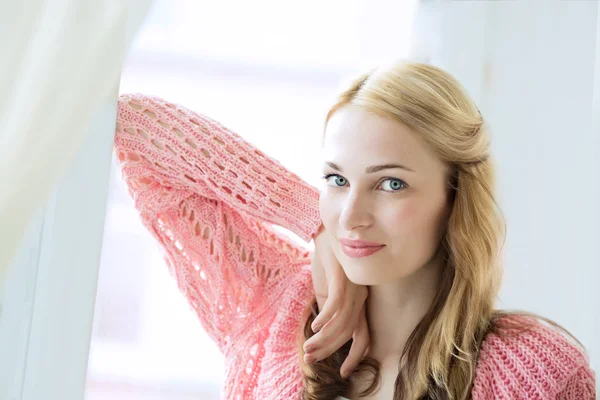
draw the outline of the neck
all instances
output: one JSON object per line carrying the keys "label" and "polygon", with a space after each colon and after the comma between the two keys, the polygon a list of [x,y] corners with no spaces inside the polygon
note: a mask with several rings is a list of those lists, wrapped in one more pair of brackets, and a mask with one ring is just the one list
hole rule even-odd
{"label": "neck", "polygon": [[406,343],[410,335],[429,309],[439,289],[443,260],[443,253],[439,251],[432,260],[412,274],[397,281],[379,285],[369,286],[369,295],[367,299],[367,316],[371,342],[368,355],[374,358],[384,366],[397,366]]}

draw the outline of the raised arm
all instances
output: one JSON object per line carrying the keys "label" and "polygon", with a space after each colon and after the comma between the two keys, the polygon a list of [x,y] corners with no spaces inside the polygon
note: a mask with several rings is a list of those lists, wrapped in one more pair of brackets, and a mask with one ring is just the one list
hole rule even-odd
{"label": "raised arm", "polygon": [[275,232],[269,224],[281,225],[308,241],[320,225],[317,190],[217,122],[207,117],[156,97],[135,94],[122,96],[119,100],[115,147],[123,177],[144,224],[165,250],[165,258],[180,288],[198,314],[204,327],[220,345],[225,346],[229,336],[260,318],[276,299],[282,284],[300,268],[311,263],[308,252]]}
{"label": "raised arm", "polygon": [[318,191],[273,159],[265,155],[238,135],[212,119],[156,97],[135,94],[121,96],[119,101],[118,122],[122,130],[117,127],[116,147],[142,154],[152,165],[152,170],[165,186],[188,190],[226,202],[241,212],[263,221],[278,225],[290,230],[308,242],[320,224],[318,212]]}

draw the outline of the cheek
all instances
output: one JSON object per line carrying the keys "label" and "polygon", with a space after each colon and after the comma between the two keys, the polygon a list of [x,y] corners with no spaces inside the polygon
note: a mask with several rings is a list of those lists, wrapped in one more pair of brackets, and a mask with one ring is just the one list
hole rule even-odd
{"label": "cheek", "polygon": [[440,211],[424,204],[420,199],[410,199],[394,206],[394,207],[381,208],[381,213],[379,219],[380,225],[386,232],[389,237],[411,248],[416,244],[422,245],[430,242],[439,237],[440,225]]}
{"label": "cheek", "polygon": [[319,210],[321,219],[324,226],[326,230],[331,230],[335,225],[335,221],[337,220],[339,213],[337,206],[331,197],[328,195],[326,191],[322,191],[320,194],[319,203]]}
{"label": "cheek", "polygon": [[380,228],[386,232],[388,236],[398,239],[403,237],[414,229],[413,227],[418,224],[417,222],[419,218],[417,203],[410,201],[405,201],[398,204],[393,204],[387,207],[379,207],[380,212],[378,218]]}

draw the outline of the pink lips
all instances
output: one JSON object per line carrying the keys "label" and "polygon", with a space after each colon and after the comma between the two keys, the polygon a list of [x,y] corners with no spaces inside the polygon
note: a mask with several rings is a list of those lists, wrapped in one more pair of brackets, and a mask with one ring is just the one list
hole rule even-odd
{"label": "pink lips", "polygon": [[385,245],[379,243],[360,240],[340,239],[342,250],[347,256],[354,258],[359,258],[369,256],[382,249]]}

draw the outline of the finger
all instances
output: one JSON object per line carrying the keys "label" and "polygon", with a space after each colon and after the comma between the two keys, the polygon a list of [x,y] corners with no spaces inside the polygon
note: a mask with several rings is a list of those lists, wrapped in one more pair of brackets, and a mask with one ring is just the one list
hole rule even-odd
{"label": "finger", "polygon": [[312,352],[321,348],[326,345],[335,337],[341,334],[346,328],[349,333],[346,338],[347,341],[351,336],[352,332],[355,328],[355,324],[360,310],[355,311],[356,317],[352,319],[354,306],[347,306],[335,313],[332,319],[326,322],[324,326],[314,335],[304,343],[304,348],[306,352]]}
{"label": "finger", "polygon": [[370,342],[370,337],[366,320],[365,313],[363,307],[357,328],[353,336],[353,341],[348,356],[344,361],[340,369],[341,376],[345,378],[349,376],[355,368],[359,365],[367,350]]}
{"label": "finger", "polygon": [[329,286],[327,299],[326,299],[322,309],[311,325],[313,332],[317,332],[332,319],[335,314],[340,308],[343,303],[344,291],[342,284],[338,281],[332,281]]}
{"label": "finger", "polygon": [[[364,303],[368,294],[368,290],[364,287],[358,286],[355,295],[348,294],[346,300],[341,303],[345,306],[342,306],[330,321],[328,321],[320,331],[305,342],[304,347],[306,352],[310,352],[320,348],[328,343],[335,336],[340,334],[344,329],[348,328],[352,331],[356,330],[357,325],[359,320],[361,311],[364,307]],[[350,320],[350,326],[347,325]]]}
{"label": "finger", "polygon": [[305,351],[313,351],[308,348],[316,349],[325,345],[334,337],[340,334],[345,329],[349,329],[350,332],[354,331],[358,318],[360,311],[363,306],[364,301],[359,298],[362,296],[357,296],[359,297],[358,301],[351,299],[341,302],[343,305],[334,315],[332,319],[326,322],[324,326],[313,336],[306,341],[304,345]]}
{"label": "finger", "polygon": [[327,300],[328,296],[326,295],[315,293],[317,302],[317,314],[320,314],[324,308],[326,300]]}
{"label": "finger", "polygon": [[339,349],[347,342],[352,338],[352,330],[350,327],[349,329],[350,323],[343,331],[332,337],[326,342],[312,351],[306,354],[314,360],[314,361],[318,361],[326,358],[330,356]]}
{"label": "finger", "polygon": [[335,316],[333,320],[329,321],[322,329],[307,340],[303,346],[306,353],[313,353],[321,349],[330,344],[330,342],[338,336],[342,335],[344,330],[347,330],[346,339],[347,341],[351,336],[351,327],[347,326],[349,321],[343,320]]}
{"label": "finger", "polygon": [[[342,326],[332,330],[331,323],[327,324],[322,331],[308,340],[305,344],[305,351],[316,360],[320,360],[328,357],[341,347],[351,338],[358,324],[360,313],[356,313],[356,315],[348,319],[342,320]],[[338,319],[336,316],[332,322]]]}
{"label": "finger", "polygon": [[339,280],[340,282],[344,282],[349,281],[344,271],[342,266],[337,258],[334,253],[331,247],[329,247],[322,252],[321,257],[322,264],[327,267],[325,268],[328,280]]}
{"label": "finger", "polygon": [[359,316],[366,300],[368,293],[367,288],[363,286],[351,285],[346,287],[341,303],[337,311],[333,317],[328,323],[327,326],[330,333],[334,333],[342,330],[349,320],[358,321]]}

